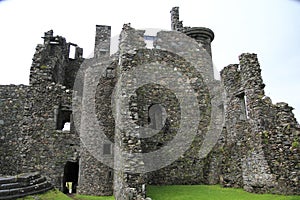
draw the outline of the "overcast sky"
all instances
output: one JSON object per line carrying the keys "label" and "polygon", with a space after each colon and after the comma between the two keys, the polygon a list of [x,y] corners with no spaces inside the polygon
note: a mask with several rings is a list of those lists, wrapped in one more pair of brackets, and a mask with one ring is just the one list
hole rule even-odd
{"label": "overcast sky", "polygon": [[288,103],[295,108],[294,112],[300,120],[300,89],[300,1],[294,0],[172,0],[109,0],[105,1],[97,0],[86,0],[82,1],[72,0],[0,0],[0,84],[28,84],[30,64],[37,44],[42,42],[41,36],[48,30],[53,29],[55,35],[64,36],[68,42],[74,42],[84,49],[84,58],[92,53],[94,45],[95,24],[112,25],[112,36],[119,34],[124,23],[130,22],[133,27],[140,29],[151,28],[170,29],[170,9],[175,6],[180,6],[180,19],[183,20],[184,26],[202,26],[210,28],[215,32],[215,39],[212,44],[213,59],[215,67],[219,71],[229,64],[238,63],[238,56],[242,53],[257,53],[261,65],[263,78],[266,85],[266,95],[270,96],[274,103],[283,101]]}

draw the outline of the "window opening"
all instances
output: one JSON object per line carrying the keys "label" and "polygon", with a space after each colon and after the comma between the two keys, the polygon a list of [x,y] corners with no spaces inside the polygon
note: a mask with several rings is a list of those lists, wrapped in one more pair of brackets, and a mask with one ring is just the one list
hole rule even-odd
{"label": "window opening", "polygon": [[247,100],[244,92],[241,93],[236,96],[239,98],[239,99],[241,110],[240,120],[245,120],[249,118],[248,114],[247,105]]}
{"label": "window opening", "polygon": [[163,126],[163,110],[164,110],[162,106],[158,104],[154,104],[150,106],[148,110],[148,119],[149,127],[156,130],[160,130]]}
{"label": "window opening", "polygon": [[103,155],[111,155],[111,144],[104,144],[103,147]]}
{"label": "window opening", "polygon": [[71,59],[75,59],[76,58],[75,54],[76,56],[76,46],[72,45],[69,45],[69,58]]}
{"label": "window opening", "polygon": [[156,36],[145,35],[144,38],[145,44],[146,42],[146,47],[151,49],[154,48],[153,44],[156,38]]}
{"label": "window opening", "polygon": [[58,109],[57,113],[56,122],[56,130],[63,130],[68,131],[70,130],[71,122],[71,116],[72,112],[71,109],[65,106],[60,106]]}
{"label": "window opening", "polygon": [[110,170],[109,169],[108,174],[107,176],[108,180],[112,180],[113,178],[113,172],[114,171]]}
{"label": "window opening", "polygon": [[65,131],[70,131],[70,122],[65,122],[62,130]]}

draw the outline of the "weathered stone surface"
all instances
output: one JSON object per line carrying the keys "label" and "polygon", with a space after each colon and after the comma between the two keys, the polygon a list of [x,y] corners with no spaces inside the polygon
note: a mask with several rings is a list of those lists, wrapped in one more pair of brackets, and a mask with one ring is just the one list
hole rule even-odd
{"label": "weathered stone surface", "polygon": [[[213,32],[209,29],[201,27],[184,27],[179,18],[178,8],[171,9],[172,31],[158,31],[152,49],[147,49],[144,39],[145,31],[132,28],[129,24],[125,24],[120,35],[119,50],[116,54],[109,56],[111,30],[110,26],[96,26],[95,49],[94,58],[82,59],[82,49],[75,44],[66,42],[65,38],[53,35],[53,30],[44,33],[44,43],[37,46],[30,71],[30,86],[14,85],[0,86],[0,174],[13,175],[24,172],[38,171],[47,177],[55,187],[65,190],[67,163],[73,163],[74,168],[79,165],[79,173],[74,169],[74,185],[78,193],[94,195],[115,195],[117,200],[138,199],[146,199],[146,184],[222,184],[226,187],[239,187],[251,192],[262,193],[300,194],[299,187],[300,167],[299,163],[300,147],[300,127],[292,112],[293,108],[285,103],[272,104],[270,97],[265,96],[260,66],[256,54],[241,54],[239,64],[228,65],[221,72],[221,82],[214,79],[211,54],[211,43],[214,38]],[[188,134],[181,138],[173,151],[184,151],[174,160],[170,159],[171,152],[165,152],[156,157],[147,156],[165,146],[175,138],[184,120],[191,121]],[[194,93],[195,102],[188,102],[184,108],[190,112],[188,116],[184,115],[183,103],[178,91]],[[17,187],[12,178],[0,180],[7,181],[2,187]],[[156,131],[151,137],[144,137],[146,128]],[[213,128],[225,117],[225,124],[219,129]],[[70,130],[66,131],[62,130],[65,122],[70,122]],[[184,142],[192,135],[193,141],[186,147]],[[169,164],[152,171],[161,162]],[[75,55],[69,56],[71,46],[75,48]],[[146,71],[137,75],[131,72],[142,69]],[[140,84],[150,80],[157,80],[146,84]],[[193,118],[200,118],[194,123]]]}
{"label": "weathered stone surface", "polygon": [[79,137],[72,126],[70,131],[62,131],[62,127],[64,123],[71,120],[72,89],[76,73],[82,61],[82,51],[78,46],[75,58],[69,58],[69,47],[71,44],[66,42],[64,38],[59,36],[54,37],[52,30],[44,34],[44,45],[38,45],[35,53],[30,71],[30,86],[1,86],[0,92],[1,100],[1,115],[0,119],[4,121],[1,129],[1,152],[6,152],[1,155],[1,174],[13,175],[22,172],[38,171],[50,178],[51,183],[57,187],[62,188],[63,182],[64,168],[67,161],[74,161],[78,160],[79,144]]}
{"label": "weathered stone surface", "polygon": [[53,189],[53,186],[48,182],[47,182],[46,178],[41,176],[39,172],[32,172],[34,173],[29,173],[19,174],[15,176],[12,176],[0,177],[0,199],[2,200],[7,199],[14,199],[26,196],[45,192],[51,189]]}
{"label": "weathered stone surface", "polygon": [[[235,185],[239,187],[244,187],[245,190],[252,192],[262,193],[266,192],[288,194],[299,194],[299,145],[299,126],[292,112],[292,108],[285,103],[278,103],[274,105],[269,97],[265,96],[263,83],[261,75],[261,71],[256,54],[242,54],[240,57],[240,65],[230,65],[221,72],[223,82],[227,96],[226,126],[227,134],[225,146],[228,150],[225,154],[225,158],[223,170],[223,181],[225,186]],[[228,158],[233,157],[233,161]],[[236,150],[230,151],[234,148]]]}

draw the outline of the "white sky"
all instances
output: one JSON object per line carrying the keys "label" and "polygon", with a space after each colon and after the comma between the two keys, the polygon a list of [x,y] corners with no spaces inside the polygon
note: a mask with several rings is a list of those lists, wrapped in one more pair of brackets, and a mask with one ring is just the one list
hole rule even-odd
{"label": "white sky", "polygon": [[109,0],[105,1],[99,0],[86,0],[82,1],[72,0],[0,0],[0,84],[28,84],[30,64],[37,44],[42,42],[41,38],[46,30],[54,29],[54,35],[61,35],[69,41],[77,44],[84,49],[84,57],[88,57],[92,53],[94,45],[95,24],[112,25],[112,36],[119,34],[123,24],[130,22],[133,27],[141,29],[152,28],[170,29],[170,9],[175,6],[180,6],[180,20],[183,20],[184,26],[204,26],[212,29],[215,33],[215,39],[212,44],[213,57],[214,65],[219,71],[229,64],[238,63],[238,56],[244,52],[257,53],[261,65],[263,78],[266,85],[266,95],[270,96],[274,103],[283,101],[295,108],[294,112],[299,120],[300,118],[300,24],[300,1],[292,0],[170,0]]}

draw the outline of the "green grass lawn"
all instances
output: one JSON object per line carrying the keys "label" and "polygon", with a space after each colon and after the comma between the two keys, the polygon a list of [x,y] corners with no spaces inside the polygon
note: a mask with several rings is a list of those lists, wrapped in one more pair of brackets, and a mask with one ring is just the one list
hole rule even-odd
{"label": "green grass lawn", "polygon": [[[300,200],[300,196],[285,196],[281,195],[261,194],[254,194],[246,192],[241,189],[225,188],[216,185],[212,186],[200,185],[195,185],[191,186],[186,185],[182,185],[178,186],[147,186],[148,196],[152,198],[152,200]],[[74,199],[79,200],[114,200],[114,197],[110,196],[108,197],[104,197],[81,195],[77,194],[72,198],[62,193],[57,190],[52,190],[48,192],[43,194],[29,196],[25,198],[21,198],[18,200],[33,200],[37,199],[42,200],[70,200]]]}
{"label": "green grass lawn", "polygon": [[80,195],[77,194],[72,197],[74,198],[72,198],[61,192],[57,190],[51,190],[43,194],[35,195],[31,195],[24,198],[20,198],[17,200],[37,200],[35,199],[42,200],[70,200],[74,199],[79,200],[115,200],[113,196],[103,197],[96,196]]}
{"label": "green grass lawn", "polygon": [[112,196],[104,196],[102,197],[96,196],[80,195],[75,195],[76,199],[81,200],[114,200],[116,199]]}
{"label": "green grass lawn", "polygon": [[212,186],[201,185],[197,185],[189,186],[181,185],[179,186],[148,186],[148,196],[152,198],[152,200],[300,200],[300,196],[285,196],[281,195],[261,194],[254,194],[246,192],[241,189],[225,188],[216,185]]}
{"label": "green grass lawn", "polygon": [[37,199],[44,200],[68,200],[72,199],[68,197],[68,196],[61,192],[57,190],[51,190],[47,192],[42,194],[36,195],[31,195],[24,198],[20,198],[17,200],[33,200]]}

